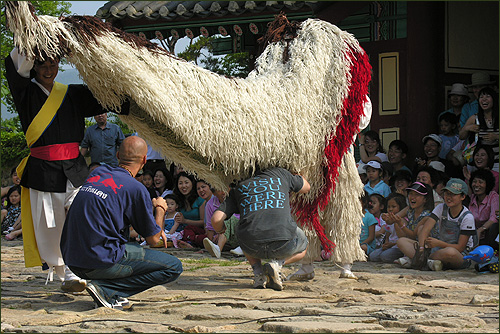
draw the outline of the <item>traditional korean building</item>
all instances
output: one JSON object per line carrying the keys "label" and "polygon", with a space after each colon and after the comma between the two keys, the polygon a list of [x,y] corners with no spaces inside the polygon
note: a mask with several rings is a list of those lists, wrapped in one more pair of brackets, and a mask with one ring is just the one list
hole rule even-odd
{"label": "traditional korean building", "polygon": [[412,166],[414,157],[422,155],[422,138],[429,133],[438,133],[437,114],[449,108],[447,94],[453,83],[470,84],[472,72],[485,71],[498,83],[499,56],[499,9],[496,1],[335,1],[114,1],[107,3],[97,11],[96,16],[106,20],[121,29],[151,39],[158,39],[167,49],[171,42],[185,36],[192,38],[219,34],[228,38],[220,41],[215,47],[215,53],[248,52],[254,60],[261,50],[257,42],[277,13],[284,12],[290,21],[301,21],[311,18],[318,18],[332,23],[356,36],[369,56],[373,71],[370,89],[373,106],[373,113],[370,128],[379,132],[385,148],[393,139],[401,139],[407,143],[410,149],[407,165]]}

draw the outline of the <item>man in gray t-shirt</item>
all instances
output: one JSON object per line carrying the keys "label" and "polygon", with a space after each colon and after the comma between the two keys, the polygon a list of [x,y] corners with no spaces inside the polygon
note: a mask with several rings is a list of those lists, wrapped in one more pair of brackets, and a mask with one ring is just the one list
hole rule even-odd
{"label": "man in gray t-shirt", "polygon": [[[302,260],[307,248],[307,239],[303,231],[298,227],[291,214],[289,195],[290,191],[302,193],[309,192],[310,184],[301,175],[293,175],[288,171],[282,168],[273,168],[257,172],[253,177],[239,182],[236,187],[231,190],[229,195],[212,217],[212,224],[217,233],[223,233],[224,225],[223,221],[235,213],[241,215],[237,231],[238,241],[254,272],[254,288],[261,288],[269,287],[278,290],[282,290],[281,271],[282,265]],[[261,259],[270,259],[271,261],[262,266]]]}

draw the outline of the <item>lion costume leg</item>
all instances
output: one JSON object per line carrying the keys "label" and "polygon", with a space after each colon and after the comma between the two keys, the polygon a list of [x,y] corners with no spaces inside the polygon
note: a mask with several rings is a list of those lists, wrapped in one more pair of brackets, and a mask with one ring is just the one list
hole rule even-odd
{"label": "lion costume leg", "polygon": [[[355,261],[365,261],[367,257],[359,245],[359,239],[363,214],[360,199],[363,189],[363,185],[359,177],[353,155],[350,151],[344,155],[343,160],[336,183],[336,189],[332,195],[331,200],[323,212],[320,212],[320,222],[325,229],[325,233],[329,239],[335,243],[336,247],[330,258],[330,261],[337,262],[344,264],[351,264]],[[321,252],[321,245],[319,240],[316,235],[315,231],[307,227],[303,227],[305,233],[308,238],[309,246],[306,254],[302,262],[302,267],[295,273],[286,278],[290,280],[307,280],[314,277],[313,261],[319,257]]]}

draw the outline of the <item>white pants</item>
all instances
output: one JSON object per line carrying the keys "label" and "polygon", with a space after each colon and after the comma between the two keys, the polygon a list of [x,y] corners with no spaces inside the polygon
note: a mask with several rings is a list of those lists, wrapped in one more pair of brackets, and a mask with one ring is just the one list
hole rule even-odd
{"label": "white pants", "polygon": [[38,249],[42,262],[45,261],[49,267],[56,266],[63,266],[64,264],[60,248],[60,243],[61,235],[65,220],[67,211],[72,203],[79,189],[74,187],[68,179],[65,193],[60,193],[46,192],[30,189],[30,197],[34,231]]}

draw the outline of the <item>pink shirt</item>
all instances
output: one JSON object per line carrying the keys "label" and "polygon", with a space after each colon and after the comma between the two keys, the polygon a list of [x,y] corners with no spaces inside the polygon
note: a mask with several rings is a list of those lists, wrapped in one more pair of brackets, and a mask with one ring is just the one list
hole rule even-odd
{"label": "pink shirt", "polygon": [[499,209],[499,195],[495,191],[491,191],[490,194],[485,197],[482,202],[478,204],[476,195],[473,194],[471,197],[471,201],[469,207],[469,209],[474,216],[475,220],[476,229],[482,226],[485,222],[490,221],[499,222],[497,221],[495,211]]}

